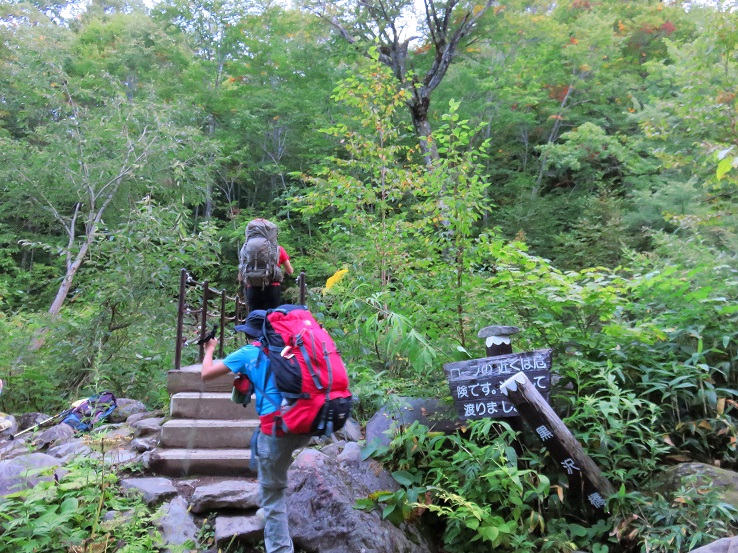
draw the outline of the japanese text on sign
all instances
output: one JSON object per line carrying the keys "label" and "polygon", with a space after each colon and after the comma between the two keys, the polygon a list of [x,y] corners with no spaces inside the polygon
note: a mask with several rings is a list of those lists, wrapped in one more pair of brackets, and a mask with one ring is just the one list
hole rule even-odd
{"label": "japanese text on sign", "polygon": [[548,349],[476,359],[461,362],[447,363],[444,367],[448,380],[468,378],[483,378],[489,376],[504,376],[523,371],[527,372],[539,370],[550,370],[552,359],[552,350]]}
{"label": "japanese text on sign", "polygon": [[512,417],[518,415],[517,408],[499,391],[499,385],[512,373],[523,371],[541,394],[547,397],[550,389],[550,373],[552,350],[548,349],[476,359],[444,365],[450,389],[459,417],[465,419],[471,419],[489,417]]}

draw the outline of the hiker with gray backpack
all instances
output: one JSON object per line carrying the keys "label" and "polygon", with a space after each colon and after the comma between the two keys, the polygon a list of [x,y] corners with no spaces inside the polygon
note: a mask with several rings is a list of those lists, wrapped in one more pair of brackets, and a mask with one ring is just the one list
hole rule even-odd
{"label": "hiker with gray backpack", "polygon": [[244,290],[247,303],[250,311],[261,309],[275,308],[281,304],[281,285],[285,273],[290,276],[294,272],[288,255],[282,246],[278,245],[278,226],[264,218],[256,218],[249,222],[246,229],[246,240],[239,253],[239,272],[238,277]]}

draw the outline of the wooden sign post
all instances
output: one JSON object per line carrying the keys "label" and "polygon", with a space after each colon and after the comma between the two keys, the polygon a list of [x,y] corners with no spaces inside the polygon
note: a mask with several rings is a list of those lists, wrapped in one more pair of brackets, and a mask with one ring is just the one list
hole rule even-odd
{"label": "wooden sign post", "polygon": [[506,379],[500,386],[500,393],[516,407],[517,411],[530,426],[544,445],[566,473],[572,493],[589,504],[600,515],[604,515],[606,506],[606,498],[616,492],[576,439],[566,427],[524,372],[519,372]]}
{"label": "wooden sign post", "polygon": [[546,397],[550,388],[550,374],[552,350],[546,349],[514,354],[510,354],[445,364],[444,369],[459,417],[464,420],[469,419],[513,417],[519,416],[515,406],[500,390],[500,384],[518,372],[524,371]]}
{"label": "wooden sign post", "polygon": [[485,346],[487,357],[510,354],[513,353],[510,336],[520,332],[520,328],[513,326],[501,326],[495,325],[482,328],[478,333],[478,338],[485,338]]}
{"label": "wooden sign post", "polygon": [[552,349],[545,349],[513,354],[509,336],[520,331],[516,326],[489,326],[479,332],[479,338],[486,338],[485,346],[488,357],[484,358],[445,364],[444,369],[458,415],[463,420],[486,418],[507,418],[514,430],[522,432],[522,419],[527,422],[544,445],[566,473],[572,495],[587,502],[599,517],[605,514],[607,496],[614,495],[614,489],[564,424],[553,411],[547,402],[551,383]]}

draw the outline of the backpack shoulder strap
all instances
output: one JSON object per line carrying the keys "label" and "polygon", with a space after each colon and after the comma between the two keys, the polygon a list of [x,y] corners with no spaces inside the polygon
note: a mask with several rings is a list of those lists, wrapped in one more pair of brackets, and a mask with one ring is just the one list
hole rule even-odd
{"label": "backpack shoulder strap", "polygon": [[257,411],[259,411],[265,399],[277,409],[280,409],[281,405],[276,402],[269,396],[265,392],[266,387],[272,374],[271,367],[271,362],[268,355],[264,350],[263,346],[257,342],[253,344],[259,346],[259,357],[257,357],[257,363],[258,365],[259,359],[262,355],[266,355],[268,364],[265,373],[264,378],[262,383],[258,383],[252,380],[254,387],[259,394],[261,399],[257,398]]}

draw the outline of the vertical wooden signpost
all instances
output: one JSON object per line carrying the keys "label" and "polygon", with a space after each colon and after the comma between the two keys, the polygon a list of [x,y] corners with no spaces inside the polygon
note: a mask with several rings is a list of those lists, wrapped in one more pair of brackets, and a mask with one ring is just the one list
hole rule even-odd
{"label": "vertical wooden signpost", "polygon": [[516,406],[518,411],[566,473],[569,483],[569,489],[577,497],[587,502],[594,511],[604,513],[607,497],[615,493],[614,489],[582,447],[525,374],[521,372],[508,378],[500,387],[501,393]]}
{"label": "vertical wooden signpost", "polygon": [[[539,439],[566,473],[572,494],[586,501],[597,515],[605,515],[606,498],[614,493],[614,489],[563,423],[547,403],[551,382],[552,350],[546,349],[512,354],[509,336],[519,331],[518,327],[500,326],[491,326],[481,329],[478,337],[485,338],[488,357],[446,364],[444,368],[458,416],[464,420],[487,418],[509,418],[510,422],[523,419],[534,431]],[[522,425],[516,425],[518,430],[522,430]]]}

